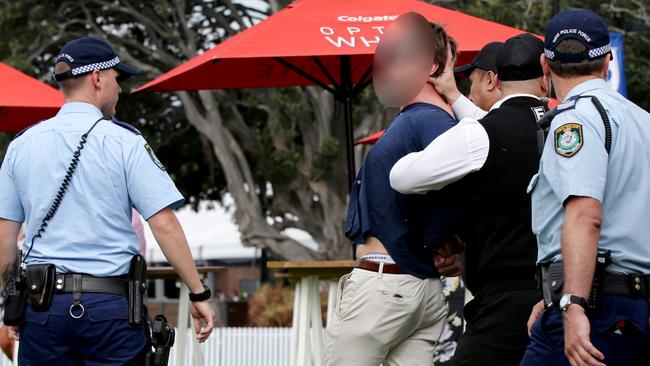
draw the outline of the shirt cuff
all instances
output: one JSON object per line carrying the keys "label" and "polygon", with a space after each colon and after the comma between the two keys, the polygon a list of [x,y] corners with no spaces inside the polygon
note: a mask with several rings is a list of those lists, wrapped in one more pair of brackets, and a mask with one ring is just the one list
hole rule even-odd
{"label": "shirt cuff", "polygon": [[458,121],[464,118],[472,118],[479,119],[483,117],[488,113],[477,106],[473,103],[466,97],[462,94],[451,106],[454,113]]}

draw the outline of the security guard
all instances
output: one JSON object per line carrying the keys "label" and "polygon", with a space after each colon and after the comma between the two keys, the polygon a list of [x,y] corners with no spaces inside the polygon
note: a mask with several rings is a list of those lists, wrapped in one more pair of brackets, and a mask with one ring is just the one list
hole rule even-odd
{"label": "security guard", "polygon": [[540,60],[546,73],[551,76],[558,98],[563,102],[556,111],[545,144],[538,174],[531,180],[533,229],[538,239],[538,260],[545,301],[536,306],[531,318],[531,341],[521,365],[647,365],[650,359],[649,296],[650,292],[650,228],[648,221],[650,194],[647,183],[650,179],[650,114],[609,88],[605,80],[611,55],[609,33],[606,25],[598,15],[588,10],[559,12],[549,23],[545,32],[545,53]]}
{"label": "security guard", "polygon": [[464,312],[468,327],[460,340],[452,365],[518,365],[528,344],[526,325],[530,308],[540,299],[535,276],[536,241],[530,226],[530,200],[526,192],[527,184],[538,169],[537,122],[545,113],[546,103],[540,98],[547,94],[548,89],[539,60],[543,50],[543,41],[528,33],[509,38],[499,50],[496,59],[499,83],[503,96],[480,121],[466,118],[434,140],[422,151],[409,154],[399,160],[393,167],[390,174],[391,186],[403,194],[420,194],[440,189],[458,181],[448,188],[460,185],[467,198],[465,219],[458,231],[465,243],[465,277],[467,286],[475,298],[467,304]]}
{"label": "security guard", "polygon": [[[55,76],[65,96],[65,103],[57,115],[24,131],[10,144],[0,171],[0,263],[4,274],[9,271],[16,256],[16,242],[20,223],[27,222],[23,259],[29,291],[36,291],[37,298],[32,298],[24,312],[24,321],[20,327],[19,365],[115,365],[138,364],[147,342],[143,325],[130,325],[125,277],[138,250],[138,241],[131,225],[133,205],[147,220],[163,251],[193,294],[192,312],[199,341],[205,341],[212,330],[213,312],[207,301],[210,295],[201,282],[182,230],[172,210],[183,202],[183,198],[145,140],[135,128],[114,119],[120,89],[119,82],[139,71],[123,63],[105,41],[93,38],[80,38],[67,43],[56,58]],[[47,292],[56,277],[56,291]]]}

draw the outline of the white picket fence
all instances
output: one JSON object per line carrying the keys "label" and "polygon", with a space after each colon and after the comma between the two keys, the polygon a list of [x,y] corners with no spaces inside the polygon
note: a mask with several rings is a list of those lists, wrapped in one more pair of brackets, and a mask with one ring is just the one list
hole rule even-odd
{"label": "white picket fence", "polygon": [[[233,328],[216,328],[207,342],[201,345],[205,366],[289,366],[290,338],[291,328]],[[192,342],[189,334],[186,340],[186,354],[181,365],[176,364],[175,346],[172,350],[168,366],[183,366],[192,365],[193,342]],[[0,359],[0,366],[11,366],[12,362],[2,355]]]}

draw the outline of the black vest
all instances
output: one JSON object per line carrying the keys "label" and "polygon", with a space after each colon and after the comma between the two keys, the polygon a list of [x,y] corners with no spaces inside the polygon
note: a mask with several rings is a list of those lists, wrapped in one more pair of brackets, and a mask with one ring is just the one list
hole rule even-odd
{"label": "black vest", "polygon": [[545,103],[533,97],[515,97],[505,101],[500,107],[487,114],[480,122],[487,132],[490,143],[490,147],[487,159],[483,167],[477,172],[469,175],[460,181],[466,185],[468,195],[467,210],[462,231],[462,237],[466,242],[465,265],[465,278],[467,286],[472,292],[476,292],[488,284],[499,286],[504,289],[536,288],[535,275],[536,271],[537,243],[531,227],[531,202],[526,190],[533,175],[537,173],[539,165],[537,146],[537,121],[546,111]]}

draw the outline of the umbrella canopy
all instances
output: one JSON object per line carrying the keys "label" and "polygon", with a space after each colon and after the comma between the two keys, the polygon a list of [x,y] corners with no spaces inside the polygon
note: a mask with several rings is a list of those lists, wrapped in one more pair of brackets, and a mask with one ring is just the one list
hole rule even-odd
{"label": "umbrella canopy", "polygon": [[347,165],[350,188],[356,171],[354,162],[351,99],[358,94],[370,83],[374,51],[385,28],[400,15],[412,11],[418,12],[430,21],[444,25],[449,34],[458,41],[461,54],[459,63],[467,62],[486,44],[493,41],[503,41],[523,31],[417,0],[298,0],[263,21],[140,87],[134,91],[166,91],[299,86],[317,85],[331,92],[342,105],[346,131]]}
{"label": "umbrella canopy", "polygon": [[222,43],[135,90],[164,91],[272,87],[316,85],[340,85],[343,81],[341,77],[341,56],[350,56],[350,81],[355,84],[369,80],[373,55],[384,29],[401,14],[412,11],[418,12],[431,21],[442,24],[452,37],[458,41],[461,54],[460,64],[472,58],[485,44],[494,41],[503,41],[523,31],[417,0],[299,0],[254,26],[230,38]]}
{"label": "umbrella canopy", "polygon": [[31,125],[40,121],[51,117],[55,115],[64,102],[64,95],[56,89],[13,68],[0,62],[0,131],[7,132],[17,132]]}

